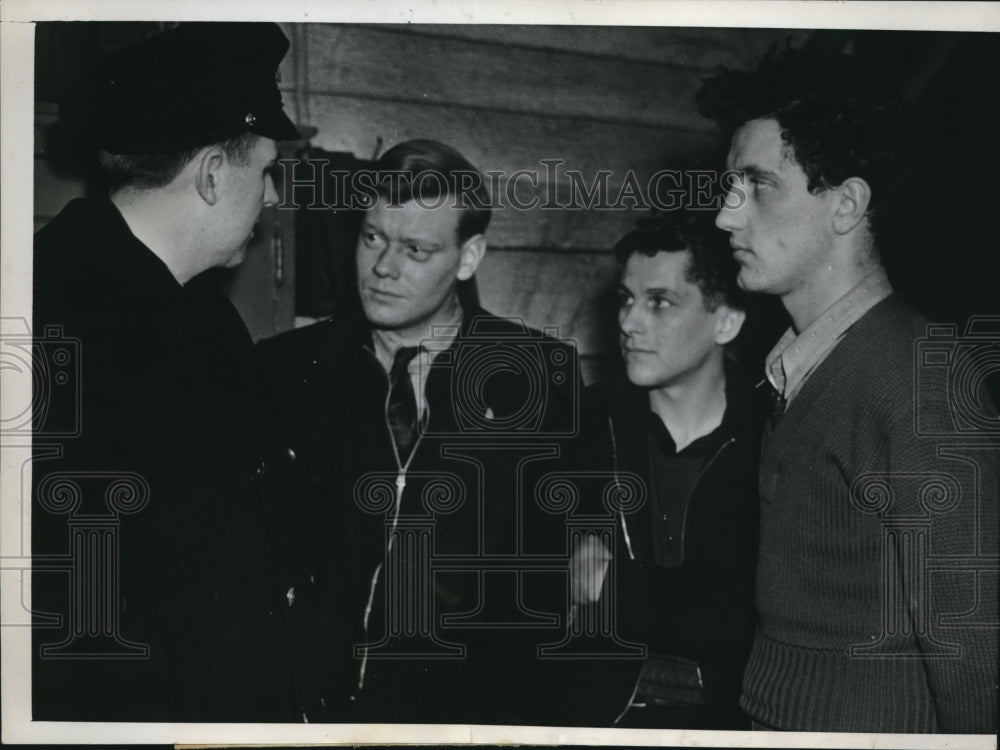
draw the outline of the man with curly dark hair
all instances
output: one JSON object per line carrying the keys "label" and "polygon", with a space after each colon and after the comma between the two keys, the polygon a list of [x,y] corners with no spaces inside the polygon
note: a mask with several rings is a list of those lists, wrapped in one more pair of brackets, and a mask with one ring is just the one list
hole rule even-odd
{"label": "man with curly dark hair", "polygon": [[[955,559],[996,551],[997,462],[995,452],[960,458],[917,430],[916,409],[946,418],[950,407],[945,390],[915,389],[916,343],[927,334],[927,323],[893,292],[879,256],[889,239],[905,186],[904,111],[900,98],[868,81],[849,56],[810,61],[800,53],[788,50],[769,54],[755,71],[722,71],[706,82],[698,98],[702,111],[732,133],[727,191],[715,224],[729,233],[743,289],[779,296],[792,323],[766,359],[766,377],[775,390],[773,415],[764,435],[760,466],[761,528],[755,592],[759,623],[743,686],[741,704],[760,728],[813,731],[990,732],[996,731],[997,631],[997,577],[995,571],[948,569],[930,573],[924,555]],[[948,487],[944,505],[929,503],[927,489],[934,481]],[[994,419],[996,412],[986,398],[984,407]]]}

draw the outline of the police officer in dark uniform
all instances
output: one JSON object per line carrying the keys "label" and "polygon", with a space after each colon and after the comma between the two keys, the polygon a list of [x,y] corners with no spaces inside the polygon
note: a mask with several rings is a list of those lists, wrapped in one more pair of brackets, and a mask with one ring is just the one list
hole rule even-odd
{"label": "police officer in dark uniform", "polygon": [[[301,531],[279,502],[264,503],[260,408],[252,341],[237,311],[204,271],[240,264],[261,209],[278,201],[270,172],[277,154],[276,142],[300,137],[283,109],[274,74],[290,43],[275,24],[185,24],[110,55],[63,106],[65,125],[94,142],[111,195],[74,200],[36,236],[34,262],[34,328],[44,342],[36,343],[35,461],[33,506],[34,608],[33,719],[38,720],[228,721],[303,721],[318,701],[295,666],[308,663],[309,646],[304,637],[290,637],[294,614],[308,608],[309,565],[289,555]],[[70,342],[79,400],[47,400],[45,349],[53,339]],[[77,425],[60,433],[52,425]]]}

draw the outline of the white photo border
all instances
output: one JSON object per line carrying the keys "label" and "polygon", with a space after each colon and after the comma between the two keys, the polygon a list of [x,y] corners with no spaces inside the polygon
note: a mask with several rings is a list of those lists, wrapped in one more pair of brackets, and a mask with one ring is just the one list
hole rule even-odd
{"label": "white photo border", "polygon": [[[305,23],[332,22],[627,25],[835,29],[884,29],[926,31],[1000,32],[1000,2],[832,2],[712,0],[561,0],[549,3],[508,0],[498,2],[411,0],[331,3],[320,0],[256,0],[251,7],[238,0],[214,0],[211,4],[186,0],[5,0],[0,7],[0,307],[0,318],[31,320],[34,57],[34,21],[85,20],[237,20]],[[511,726],[292,724],[177,724],[37,722],[30,721],[30,627],[0,627],[2,662],[2,722],[4,743],[103,744],[168,743],[206,745],[331,744],[546,744],[647,746],[899,748],[996,748],[996,737],[981,735],[896,735],[600,729]],[[2,613],[8,613],[30,605],[30,587],[23,603],[17,582],[31,550],[24,549],[21,523],[0,523],[0,554],[3,562]],[[30,442],[14,445],[0,434],[0,517],[6,521],[21,516],[21,486],[31,486],[17,462],[17,451],[30,450]],[[11,387],[0,393],[0,410],[7,414],[13,404],[30,402],[30,396]]]}

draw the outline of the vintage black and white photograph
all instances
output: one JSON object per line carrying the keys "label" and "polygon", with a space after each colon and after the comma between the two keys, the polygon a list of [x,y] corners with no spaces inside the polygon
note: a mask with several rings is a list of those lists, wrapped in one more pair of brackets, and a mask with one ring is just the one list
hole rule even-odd
{"label": "vintage black and white photograph", "polygon": [[623,744],[681,746],[996,747],[1000,548],[1000,263],[995,228],[1000,196],[1000,5],[883,3],[884,24],[869,3],[556,3],[534,15],[467,4],[337,8],[126,11],[96,2],[86,18],[16,3],[3,17],[2,360],[4,742],[38,742]]}

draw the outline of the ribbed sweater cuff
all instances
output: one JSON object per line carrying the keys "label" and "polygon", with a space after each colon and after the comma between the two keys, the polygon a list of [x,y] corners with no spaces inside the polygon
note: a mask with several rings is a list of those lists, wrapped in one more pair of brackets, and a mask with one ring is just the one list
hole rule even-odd
{"label": "ribbed sweater cuff", "polygon": [[847,650],[809,648],[781,642],[758,632],[745,674],[741,706],[754,720],[780,729],[798,731],[876,732],[934,732],[938,730],[931,696],[920,659],[851,658]]}

